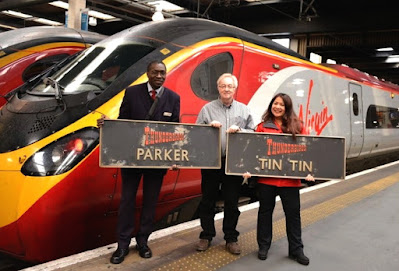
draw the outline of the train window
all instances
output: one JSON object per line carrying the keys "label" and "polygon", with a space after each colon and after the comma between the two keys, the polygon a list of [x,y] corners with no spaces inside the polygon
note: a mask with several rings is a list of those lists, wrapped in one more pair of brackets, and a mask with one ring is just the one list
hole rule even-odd
{"label": "train window", "polygon": [[[148,45],[133,43],[125,43],[120,45],[108,46],[107,48],[98,46],[93,47],[85,51],[77,58],[64,67],[52,77],[57,81],[64,94],[74,94],[88,91],[92,91],[99,94],[105,90],[113,81],[136,62],[155,49]],[[50,86],[42,83],[28,93],[40,95],[54,93],[54,89]]]}
{"label": "train window", "polygon": [[353,108],[353,114],[356,116],[358,116],[359,112],[359,104],[358,97],[357,93],[353,93],[353,97],[351,98],[353,98],[352,102]]}
{"label": "train window", "polygon": [[225,52],[211,57],[202,62],[194,71],[191,78],[191,87],[196,95],[202,99],[209,101],[211,101],[218,98],[219,94],[216,82],[220,75],[224,73],[232,73],[233,67],[233,58],[230,53]]}
{"label": "train window", "polygon": [[25,82],[34,77],[38,75],[47,69],[65,58],[69,56],[69,54],[63,54],[54,55],[47,57],[43,58],[27,67],[23,73],[22,76],[23,81]]}
{"label": "train window", "polygon": [[385,106],[370,105],[367,111],[366,122],[366,128],[399,128],[399,112],[398,108],[385,107]]}

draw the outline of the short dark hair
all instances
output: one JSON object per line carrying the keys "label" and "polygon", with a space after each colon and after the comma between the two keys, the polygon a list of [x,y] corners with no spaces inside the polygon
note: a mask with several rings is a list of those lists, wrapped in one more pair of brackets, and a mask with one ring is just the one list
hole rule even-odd
{"label": "short dark hair", "polygon": [[152,65],[158,64],[162,64],[165,68],[166,71],[166,65],[160,60],[154,60],[150,62],[147,67],[147,72],[149,72]]}

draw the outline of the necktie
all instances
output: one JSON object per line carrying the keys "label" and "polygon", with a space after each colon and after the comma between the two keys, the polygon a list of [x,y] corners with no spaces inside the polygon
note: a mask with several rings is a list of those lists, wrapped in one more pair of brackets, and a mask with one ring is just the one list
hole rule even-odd
{"label": "necktie", "polygon": [[155,90],[151,90],[151,97],[154,101],[156,97],[156,91]]}

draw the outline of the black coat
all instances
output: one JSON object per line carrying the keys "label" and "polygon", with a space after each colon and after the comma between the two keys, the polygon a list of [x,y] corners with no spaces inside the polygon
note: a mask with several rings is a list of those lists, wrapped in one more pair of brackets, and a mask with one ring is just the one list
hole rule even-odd
{"label": "black coat", "polygon": [[[119,119],[145,120],[153,102],[148,92],[147,83],[137,85],[127,88],[120,108]],[[152,116],[149,120],[157,121],[174,122],[179,122],[180,108],[180,96],[171,90],[165,87],[161,97],[158,98],[158,102]]]}

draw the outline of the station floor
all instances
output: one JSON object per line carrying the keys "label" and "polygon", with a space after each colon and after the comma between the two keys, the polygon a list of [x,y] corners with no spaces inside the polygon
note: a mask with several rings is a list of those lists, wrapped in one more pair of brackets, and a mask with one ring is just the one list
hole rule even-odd
{"label": "station floor", "polygon": [[233,256],[226,251],[221,229],[222,213],[217,215],[216,228],[218,232],[209,249],[205,252],[196,252],[195,247],[200,231],[198,220],[154,233],[149,243],[154,255],[151,259],[141,259],[132,241],[130,253],[122,264],[116,265],[109,263],[109,259],[117,244],[115,244],[25,269],[26,271],[43,270],[77,270],[81,271],[124,270],[156,270],[160,271],[185,270],[221,270],[225,271],[240,270],[264,270],[283,271],[303,270],[344,271],[369,270],[388,271],[399,270],[399,168],[396,163],[377,168],[362,174],[348,176],[345,181],[324,183],[301,190],[302,237],[305,246],[304,250],[310,261],[309,266],[304,266],[288,258],[288,245],[286,237],[284,215],[280,202],[276,205],[273,228],[274,236],[267,260],[262,261],[257,258],[256,225],[258,205],[255,203],[241,207],[238,229],[241,233],[239,239],[242,250],[241,256]]}

